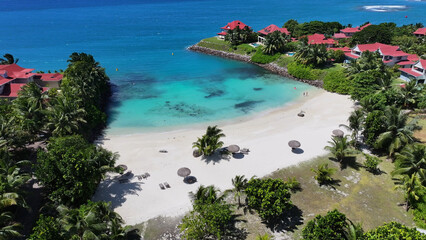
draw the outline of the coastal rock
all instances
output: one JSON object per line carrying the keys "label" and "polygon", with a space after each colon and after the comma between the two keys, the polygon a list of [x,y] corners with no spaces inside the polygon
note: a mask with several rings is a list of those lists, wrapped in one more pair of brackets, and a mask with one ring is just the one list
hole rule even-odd
{"label": "coastal rock", "polygon": [[310,80],[300,79],[296,78],[289,74],[286,68],[281,67],[274,63],[265,64],[261,64],[255,63],[251,61],[251,57],[247,55],[243,55],[216,50],[196,45],[191,45],[193,46],[188,47],[188,50],[202,53],[221,57],[235,60],[254,64],[274,73],[288,78],[314,86],[318,88],[323,88],[323,81],[319,80]]}

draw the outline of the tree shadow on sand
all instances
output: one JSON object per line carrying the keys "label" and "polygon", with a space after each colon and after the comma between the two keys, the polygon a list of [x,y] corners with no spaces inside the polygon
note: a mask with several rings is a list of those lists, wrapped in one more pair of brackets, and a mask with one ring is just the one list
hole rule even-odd
{"label": "tree shadow on sand", "polygon": [[[142,190],[141,185],[145,183],[141,182],[124,182],[120,183],[120,176],[115,176],[117,177],[112,177],[108,179],[103,180],[99,185],[95,195],[95,200],[102,200],[107,202],[111,202],[111,207],[114,209],[122,205],[126,200],[126,195],[138,195],[138,192]],[[129,180],[134,176],[128,178]]]}
{"label": "tree shadow on sand", "polygon": [[213,165],[217,163],[218,163],[223,160],[230,161],[231,157],[229,154],[224,154],[218,151],[215,152],[215,153],[209,156],[206,156],[204,155],[200,158],[208,164],[212,163]]}
{"label": "tree shadow on sand", "polygon": [[286,231],[295,232],[293,231],[299,228],[297,227],[303,224],[303,211],[299,208],[297,206],[293,206],[292,208],[284,212],[280,217],[273,219],[271,219],[264,221],[265,225],[273,231],[276,232],[281,232]]}

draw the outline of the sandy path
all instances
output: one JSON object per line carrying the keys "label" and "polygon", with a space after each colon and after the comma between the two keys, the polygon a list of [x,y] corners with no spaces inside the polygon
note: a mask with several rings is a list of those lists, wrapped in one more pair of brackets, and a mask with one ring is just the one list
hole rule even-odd
{"label": "sandy path", "polygon": [[[136,175],[149,172],[151,176],[140,181],[135,176],[127,183],[119,184],[115,176],[111,176],[100,184],[94,199],[99,200],[111,201],[114,208],[123,218],[127,224],[136,224],[160,215],[173,216],[181,214],[191,209],[191,203],[188,197],[188,192],[195,191],[200,184],[207,185],[213,184],[222,190],[232,187],[231,180],[235,175],[244,175],[249,178],[254,175],[261,177],[275,170],[304,161],[325,153],[324,147],[330,139],[332,129],[337,129],[339,124],[345,123],[352,109],[353,102],[347,97],[319,90],[307,97],[302,97],[291,105],[244,119],[238,119],[219,126],[227,136],[223,140],[225,145],[236,144],[242,147],[249,148],[251,152],[242,158],[233,158],[229,160],[209,161],[192,157],[192,143],[205,132],[207,124],[200,125],[189,128],[164,132],[155,132],[127,135],[108,135],[103,144],[105,148],[121,154],[117,164],[125,164]],[[176,173],[180,167],[187,167],[191,169],[193,175],[199,180],[196,184],[186,185]],[[303,153],[297,155],[291,151],[287,144],[292,138],[301,142]],[[171,189],[161,190],[158,183],[167,182],[171,185]],[[296,116],[301,109],[307,113],[303,118]],[[166,149],[169,153],[159,153],[159,149]]]}

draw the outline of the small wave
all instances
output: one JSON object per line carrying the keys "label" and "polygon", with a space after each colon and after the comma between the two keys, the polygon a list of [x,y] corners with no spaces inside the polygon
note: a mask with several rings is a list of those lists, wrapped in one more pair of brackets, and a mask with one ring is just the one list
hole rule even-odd
{"label": "small wave", "polygon": [[372,5],[368,6],[363,6],[362,9],[366,11],[377,12],[390,12],[403,11],[408,9],[408,6],[404,5]]}

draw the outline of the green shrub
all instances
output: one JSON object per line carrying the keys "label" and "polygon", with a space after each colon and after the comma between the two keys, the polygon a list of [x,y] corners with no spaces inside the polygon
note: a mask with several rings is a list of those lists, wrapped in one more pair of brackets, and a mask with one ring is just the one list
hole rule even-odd
{"label": "green shrub", "polygon": [[364,165],[367,171],[374,173],[378,171],[378,165],[381,161],[382,162],[378,157],[372,155],[364,154],[366,161],[365,160]]}
{"label": "green shrub", "polygon": [[280,58],[277,59],[275,63],[279,66],[283,67],[287,67],[287,65],[294,61],[294,58],[292,57],[287,56],[283,55],[281,55]]}
{"label": "green shrub", "polygon": [[259,47],[254,55],[252,56],[251,61],[256,63],[265,64],[270,63],[276,60],[281,55],[278,53],[274,55],[267,55],[263,53],[261,48]]}
{"label": "green shrub", "polygon": [[334,60],[334,62],[339,63],[343,63],[345,59],[345,55],[343,51],[341,50],[336,50],[331,53],[331,55]]}
{"label": "green shrub", "polygon": [[295,52],[297,50],[299,43],[297,42],[289,42],[285,45],[285,49],[288,51]]}
{"label": "green shrub", "polygon": [[324,216],[318,215],[313,219],[307,223],[306,227],[302,231],[302,235],[304,240],[333,239],[345,239],[345,229],[348,225],[346,221],[347,220],[346,216],[342,213],[335,209],[335,210],[329,212]]}
{"label": "green shrub", "polygon": [[324,79],[324,84],[323,86],[325,90],[342,94],[349,94],[351,88],[350,87],[350,83],[344,71],[345,70],[340,70],[336,71],[333,71],[327,74]]}
{"label": "green shrub", "polygon": [[426,239],[426,236],[418,231],[414,228],[409,228],[399,223],[395,222],[390,222],[376,228],[364,234],[364,238],[362,239],[371,240],[397,240],[395,239],[402,240],[422,240]]}
{"label": "green shrub", "polygon": [[300,79],[313,80],[318,79],[318,72],[321,70],[315,70],[308,66],[303,65],[296,62],[293,62],[287,65],[288,73],[293,76]]}
{"label": "green shrub", "polygon": [[256,49],[248,44],[242,44],[237,46],[237,52],[239,53],[250,54],[256,52]]}

